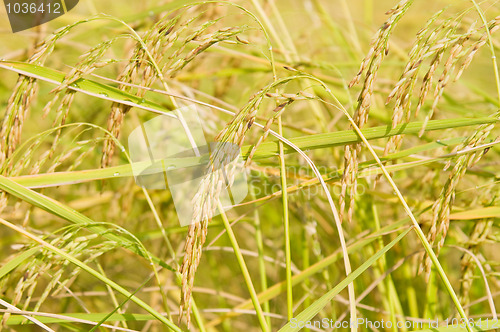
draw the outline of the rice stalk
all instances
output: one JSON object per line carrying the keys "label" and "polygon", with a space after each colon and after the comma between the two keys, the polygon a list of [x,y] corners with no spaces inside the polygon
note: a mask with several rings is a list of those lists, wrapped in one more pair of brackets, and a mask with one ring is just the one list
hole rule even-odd
{"label": "rice stalk", "polygon": [[[257,109],[263,98],[263,92],[255,96],[225,127],[214,139],[218,143],[214,151],[211,155],[209,164],[207,168],[206,174],[201,183],[193,200],[194,208],[192,222],[188,227],[188,232],[184,247],[184,256],[180,271],[182,278],[181,298],[179,322],[185,314],[188,326],[189,326],[190,318],[192,291],[195,274],[201,258],[203,244],[205,243],[208,228],[208,224],[211,220],[214,213],[217,208],[221,186],[225,183],[220,177],[218,172],[213,172],[223,167],[225,160],[233,161],[235,156],[232,147],[233,145],[242,146],[246,134],[254,120],[257,113]],[[234,168],[227,172],[230,184],[234,178]]]}
{"label": "rice stalk", "polygon": [[[31,105],[35,98],[38,90],[38,84],[36,79],[20,75],[7,104],[5,115],[1,123],[0,136],[4,138],[0,143],[0,166],[5,171],[4,162],[13,152],[20,141],[24,122],[30,111]],[[53,51],[57,42],[75,27],[83,23],[90,21],[94,19],[86,19],[88,20],[79,21],[58,30],[40,44],[36,46],[27,62],[42,67],[48,57]]]}
{"label": "rice stalk", "polygon": [[[441,191],[439,198],[433,204],[432,213],[433,211],[431,226],[427,237],[430,243],[434,243],[437,239],[437,254],[443,246],[450,225],[450,213],[455,197],[456,187],[465,174],[468,168],[477,163],[487,151],[487,148],[474,153],[458,157],[445,185]],[[497,63],[490,29],[498,30],[498,17],[492,22],[487,22],[485,16],[476,2],[472,0],[477,12],[482,19],[485,32],[480,39],[479,43],[483,41],[485,35],[490,47],[498,95],[500,99],[500,75],[498,71]],[[487,126],[483,125],[478,127],[476,131],[471,135],[467,139],[460,147],[460,149],[472,149],[483,143],[495,126],[491,125]],[[419,269],[419,273],[425,270],[426,278],[429,278],[430,272],[430,261],[429,257],[424,255]],[[494,118],[500,118],[500,112],[494,113]],[[450,160],[445,167],[445,170],[452,165]],[[466,58],[466,65],[469,58]],[[477,44],[472,49],[476,46],[481,44]]]}
{"label": "rice stalk", "polygon": [[[479,161],[484,154],[486,150],[480,150],[469,154],[462,155],[458,157],[438,198],[434,203],[432,209],[432,216],[431,225],[427,237],[430,244],[436,244],[436,253],[439,254],[441,248],[443,247],[450,224],[450,213],[455,197],[455,192],[458,184],[465,174],[467,170]],[[457,150],[472,149],[479,145],[483,144],[495,125],[482,125],[459,146]],[[422,255],[422,263],[419,269],[419,273],[425,272],[426,279],[430,276],[431,263],[430,258],[426,255]],[[445,170],[451,166],[451,159],[445,167]],[[499,117],[500,113],[496,113],[495,117]]]}
{"label": "rice stalk", "polygon": [[[389,53],[388,42],[389,38],[394,28],[410,7],[413,2],[412,0],[404,0],[387,12],[386,14],[390,16],[378,31],[372,41],[371,47],[363,61],[357,74],[348,86],[351,87],[360,82],[364,73],[365,75],[361,91],[358,97],[357,107],[355,112],[353,118],[357,126],[361,128],[367,123],[372,101],[374,89],[377,73],[384,58]],[[347,220],[352,221],[356,195],[358,164],[359,155],[361,151],[362,144],[356,144],[354,145],[346,145],[344,149],[344,171],[342,179],[342,188],[339,200],[339,209],[341,221],[343,219],[347,197],[348,195],[350,199]]]}

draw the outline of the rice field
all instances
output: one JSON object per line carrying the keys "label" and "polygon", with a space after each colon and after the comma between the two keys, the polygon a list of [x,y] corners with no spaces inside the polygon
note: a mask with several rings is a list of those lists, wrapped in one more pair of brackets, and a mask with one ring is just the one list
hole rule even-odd
{"label": "rice field", "polygon": [[7,18],[16,7],[2,6],[0,72],[0,331],[484,331],[500,329],[496,305],[500,305],[500,185],[500,76],[497,56],[500,52],[500,4],[496,1],[280,0],[192,1],[188,0],[100,1],[61,2],[65,13],[43,24],[17,32]]}

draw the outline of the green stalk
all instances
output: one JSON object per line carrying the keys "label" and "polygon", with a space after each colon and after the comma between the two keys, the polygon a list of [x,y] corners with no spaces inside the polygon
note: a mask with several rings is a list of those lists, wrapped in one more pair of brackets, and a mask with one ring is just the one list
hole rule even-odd
{"label": "green stalk", "polygon": [[195,301],[192,298],[191,308],[192,312],[199,329],[200,329],[200,332],[206,332],[206,329],[204,325],[204,322],[201,316]]}
{"label": "green stalk", "polygon": [[[246,284],[250,294],[251,299],[257,315],[262,331],[269,332],[270,330],[266,323],[266,321],[261,307],[247,267],[242,254],[238,243],[234,233],[228,220],[225,214],[221,212],[221,215],[225,229],[227,233],[234,251],[236,258],[241,270]],[[219,200],[217,203],[219,211],[224,211]]]}
{"label": "green stalk", "polygon": [[[283,220],[284,226],[285,248],[286,272],[287,298],[287,317],[290,321],[293,317],[293,305],[292,284],[291,280],[292,276],[291,269],[291,259],[290,236],[289,214],[288,211],[288,199],[287,190],[286,171],[284,157],[284,152],[283,143],[279,140],[279,146],[280,156],[279,154],[282,195]],[[282,134],[282,129],[281,114],[278,118],[278,131],[281,136]]]}
{"label": "green stalk", "polygon": [[412,282],[411,281],[413,277],[411,269],[411,266],[408,264],[404,264],[403,267],[403,273],[405,278],[410,281],[408,284],[406,288],[408,306],[409,308],[409,312],[410,316],[415,317],[419,317],[418,303],[417,298],[415,287],[414,287]]}
{"label": "green stalk", "polygon": [[[149,206],[154,216],[154,219],[163,236],[163,240],[164,240],[171,254],[172,254],[173,262],[176,262],[175,257],[175,252],[168,238],[164,227],[151,199],[150,195],[144,187],[141,188],[145,196]],[[164,292],[160,291],[161,297],[162,297],[163,305],[169,319],[173,320],[171,316],[170,309],[168,305],[167,296],[167,291]],[[163,289],[158,275],[155,268],[154,272],[156,279],[158,285],[160,290]]]}
{"label": "green stalk", "polygon": [[437,313],[437,308],[439,303],[438,295],[437,297],[438,289],[436,279],[435,269],[433,267],[429,276],[429,281],[428,279],[425,295],[426,293],[425,299],[426,297],[426,304],[423,318],[434,319],[439,317],[436,317]]}
{"label": "green stalk", "polygon": [[[261,286],[261,291],[264,292],[268,289],[267,278],[264,256],[264,249],[262,233],[262,229],[259,214],[257,209],[254,210],[255,233],[255,237],[258,255],[258,261],[260,278]],[[270,312],[270,306],[269,301],[264,301],[262,305],[265,312]],[[250,189],[250,195],[252,200],[255,200],[256,198],[253,185]],[[270,316],[266,316],[266,320],[268,325],[270,329],[272,328]]]}

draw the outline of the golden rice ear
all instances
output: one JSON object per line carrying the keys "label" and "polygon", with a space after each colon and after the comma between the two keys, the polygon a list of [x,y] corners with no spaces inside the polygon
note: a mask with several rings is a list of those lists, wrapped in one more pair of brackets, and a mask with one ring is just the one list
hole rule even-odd
{"label": "golden rice ear", "polygon": [[[453,168],[450,172],[448,179],[441,191],[439,198],[434,203],[432,207],[432,215],[431,226],[427,236],[428,240],[431,245],[436,245],[436,254],[438,254],[444,245],[450,224],[450,213],[454,202],[456,189],[460,181],[466,173],[466,171],[484,155],[482,150],[475,153],[460,155],[457,159]],[[475,132],[466,139],[457,150],[462,150],[468,148],[472,148],[483,144],[493,129],[494,125],[486,124],[478,127]],[[425,267],[427,276],[430,272],[430,258],[425,254],[422,263]],[[500,111],[497,115],[500,115]]]}
{"label": "golden rice ear", "polygon": [[[231,149],[236,145],[240,148],[243,143],[246,134],[250,127],[247,124],[254,120],[258,109],[266,92],[261,91],[252,97],[247,105],[238,113],[234,117],[216,137],[215,141],[223,144],[216,144],[214,149],[211,153],[210,162],[207,168],[208,175],[204,177],[193,200],[193,206],[196,207],[193,213],[192,222],[189,226],[184,248],[184,255],[183,262],[179,269],[182,277],[182,281],[179,323],[185,315],[188,327],[190,323],[190,318],[192,295],[192,290],[196,271],[199,265],[208,230],[208,225],[217,207],[223,179],[220,178],[220,172],[213,172],[213,169],[219,169],[224,162],[226,158],[217,158],[226,154],[223,150],[228,148]],[[227,174],[227,178],[232,178],[235,174]],[[234,168],[230,168],[229,172],[234,172]]]}
{"label": "golden rice ear", "polygon": [[4,171],[8,171],[9,165],[4,165],[5,161],[10,157],[21,140],[21,136],[23,128],[24,122],[28,115],[31,107],[31,104],[36,95],[38,88],[37,80],[29,77],[20,76],[12,93],[7,103],[6,111],[1,123],[0,136],[2,138],[0,141],[0,166]]}
{"label": "golden rice ear", "polygon": [[[388,53],[388,41],[393,29],[401,18],[411,6],[412,1],[408,0],[404,0],[385,14],[390,16],[377,32],[372,41],[371,47],[363,61],[357,75],[353,79],[350,83],[349,88],[353,86],[361,81],[363,74],[365,74],[365,78],[363,82],[363,86],[358,96],[357,107],[355,112],[353,118],[357,126],[361,129],[367,123],[373,96],[374,89],[377,73],[384,58]],[[339,211],[340,219],[343,220],[347,196],[349,195],[348,221],[351,222],[355,206],[355,198],[357,191],[357,185],[358,159],[361,152],[362,144],[358,144],[346,145],[344,149],[344,170],[341,181],[341,193],[339,197],[339,203],[340,207]]]}

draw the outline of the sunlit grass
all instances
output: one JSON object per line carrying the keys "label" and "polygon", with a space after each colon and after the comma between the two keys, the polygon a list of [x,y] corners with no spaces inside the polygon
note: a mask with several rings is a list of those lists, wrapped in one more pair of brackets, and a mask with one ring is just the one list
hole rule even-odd
{"label": "sunlit grass", "polygon": [[[435,328],[439,331],[490,330],[496,327],[499,286],[499,156],[500,82],[496,58],[500,44],[500,7],[495,1],[449,2],[310,0],[302,2],[249,0],[230,2],[174,1],[136,3],[82,2],[68,14],[46,24],[14,35],[3,28],[0,93],[2,104],[0,159],[0,220],[2,247],[0,270],[0,329],[16,331],[116,330],[131,331],[197,330],[204,331],[294,331],[300,321],[306,330],[333,330],[336,324],[349,321],[391,322],[378,330],[397,331]],[[143,122],[186,105],[196,105],[202,118],[205,138],[239,145],[248,170],[249,193],[245,200],[224,213],[216,190],[199,188],[200,197],[211,196],[211,200],[194,201],[207,218],[188,227],[180,227],[171,191],[140,188],[135,182],[126,137]],[[192,167],[208,157],[198,153],[193,157],[162,160],[164,166]],[[472,326],[443,325],[447,320],[474,322]],[[353,324],[339,329],[367,331],[373,328]],[[437,320],[443,324],[439,328],[428,323]]]}

